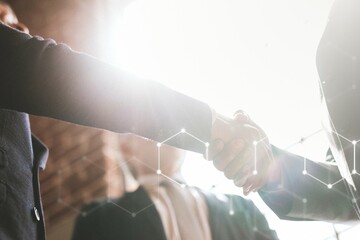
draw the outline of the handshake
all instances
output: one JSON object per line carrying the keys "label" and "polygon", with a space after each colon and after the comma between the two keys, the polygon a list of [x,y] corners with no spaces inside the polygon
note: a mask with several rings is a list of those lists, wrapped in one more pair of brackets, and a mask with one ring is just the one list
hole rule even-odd
{"label": "handshake", "polygon": [[262,129],[252,121],[246,113],[242,111],[237,111],[232,119],[219,115],[218,114],[213,124],[211,136],[211,141],[209,146],[208,159],[213,161],[214,166],[219,170],[222,171],[227,178],[233,180],[235,185],[242,188],[245,195],[250,193],[256,191],[269,182],[277,181],[280,177],[279,167],[274,159],[269,141],[266,135]]}

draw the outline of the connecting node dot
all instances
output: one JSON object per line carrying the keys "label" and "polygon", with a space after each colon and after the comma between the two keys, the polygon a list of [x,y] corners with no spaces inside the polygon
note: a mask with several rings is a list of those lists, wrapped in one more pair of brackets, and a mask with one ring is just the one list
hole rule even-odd
{"label": "connecting node dot", "polygon": [[162,172],[159,168],[156,172],[159,176]]}
{"label": "connecting node dot", "polygon": [[330,189],[332,188],[332,184],[328,184],[327,186],[329,190]]}
{"label": "connecting node dot", "polygon": [[136,213],[132,213],[131,215],[134,219],[136,217]]}
{"label": "connecting node dot", "polygon": [[305,171],[304,169],[302,172],[303,175],[306,175],[307,173],[306,169]]}
{"label": "connecting node dot", "polygon": [[259,228],[255,227],[254,226],[253,231],[257,232],[255,231],[258,231],[258,229]]}
{"label": "connecting node dot", "polygon": [[255,146],[259,143],[256,141],[254,141],[253,144]]}
{"label": "connecting node dot", "polygon": [[229,213],[229,215],[233,216],[234,215],[234,211],[232,210],[230,210]]}
{"label": "connecting node dot", "polygon": [[307,203],[307,199],[305,198],[303,198],[302,201],[303,203]]}
{"label": "connecting node dot", "polygon": [[182,128],[181,131],[181,133],[185,133],[186,131],[186,129]]}
{"label": "connecting node dot", "polygon": [[205,144],[206,147],[209,147],[210,144],[207,142]]}
{"label": "connecting node dot", "polygon": [[255,170],[251,173],[253,173],[253,175],[257,175],[258,174],[257,170]]}
{"label": "connecting node dot", "polygon": [[84,218],[85,216],[86,218],[87,214],[86,212],[82,212],[81,214]]}
{"label": "connecting node dot", "polygon": [[356,145],[357,141],[353,140],[352,143],[354,145]]}
{"label": "connecting node dot", "polygon": [[181,187],[184,188],[186,187],[186,184],[181,184]]}
{"label": "connecting node dot", "polygon": [[352,174],[356,174],[357,173],[356,169],[353,169],[352,172]]}
{"label": "connecting node dot", "polygon": [[352,203],[356,203],[357,201],[354,197],[352,200]]}
{"label": "connecting node dot", "polygon": [[60,203],[62,202],[62,199],[61,198],[57,198],[57,202]]}
{"label": "connecting node dot", "polygon": [[157,143],[157,147],[161,147],[162,144],[161,143]]}

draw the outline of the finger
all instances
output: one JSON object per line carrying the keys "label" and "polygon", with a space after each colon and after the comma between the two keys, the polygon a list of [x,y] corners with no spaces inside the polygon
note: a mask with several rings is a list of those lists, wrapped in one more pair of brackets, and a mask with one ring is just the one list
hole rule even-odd
{"label": "finger", "polygon": [[262,176],[254,175],[252,169],[248,168],[245,172],[241,173],[239,173],[236,177],[234,181],[234,184],[239,187],[242,187],[243,189],[244,194],[248,194],[259,186],[258,181],[261,177]]}
{"label": "finger", "polygon": [[[246,196],[250,194],[252,192],[258,191],[259,187],[258,183],[253,181],[254,180],[248,179],[248,181],[244,184],[243,189],[243,194]],[[249,180],[249,184],[248,182]]]}
{"label": "finger", "polygon": [[247,123],[243,123],[243,124],[238,125],[234,133],[236,136],[240,137],[246,141],[248,143],[252,144],[257,143],[255,144],[259,143],[262,138],[262,135],[258,128],[252,125]]}
{"label": "finger", "polygon": [[238,179],[234,179],[233,181],[235,186],[239,187],[239,188],[243,187],[244,183],[245,185],[246,179],[245,174],[244,177]]}
{"label": "finger", "polygon": [[243,187],[249,177],[249,171],[250,173],[249,169],[250,170],[249,168],[245,168],[245,169],[237,174],[233,181],[236,186],[239,187]]}
{"label": "finger", "polygon": [[251,190],[251,186],[252,186],[254,182],[254,178],[250,177],[249,177],[243,185],[243,191],[245,195],[249,195],[248,194]]}
{"label": "finger", "polygon": [[234,179],[236,176],[238,174],[245,171],[248,171],[249,165],[250,163],[252,166],[252,162],[249,163],[250,158],[252,161],[252,150],[250,149],[245,149],[245,150],[232,161],[231,161],[225,169],[224,171],[224,175],[229,179]]}
{"label": "finger", "polygon": [[247,114],[244,110],[240,109],[239,109],[235,111],[234,116],[236,116],[238,114],[246,114],[247,116]]}
{"label": "finger", "polygon": [[[244,194],[248,195],[251,191],[252,192],[256,191],[264,185],[269,177],[269,159],[266,158],[266,154],[267,153],[263,152],[258,164],[257,169],[253,169],[251,172],[252,176],[249,176],[249,177],[243,185],[244,190]],[[259,171],[256,170],[259,169]]]}
{"label": "finger", "polygon": [[262,187],[265,183],[264,179],[260,178],[262,179],[258,179],[258,181],[252,185],[252,189],[251,191],[253,192],[257,192],[261,187],[262,189]]}
{"label": "finger", "polygon": [[263,130],[254,122],[248,117],[243,115],[240,115],[236,117],[235,116],[234,121],[239,125],[237,126],[242,125],[242,127],[238,127],[238,131],[239,133],[251,135],[251,136],[255,138],[253,139],[259,141],[263,141],[268,138],[267,137]]}
{"label": "finger", "polygon": [[241,110],[237,110],[234,114],[233,116],[233,120],[235,120],[239,122],[247,122],[259,128],[259,126],[253,121],[252,120],[249,115],[245,111]]}
{"label": "finger", "polygon": [[233,119],[241,122],[245,121],[244,122],[250,121],[250,117],[249,116],[245,111],[241,110],[237,110],[234,114],[233,118],[235,118]]}
{"label": "finger", "polygon": [[246,197],[247,196],[252,192],[251,187],[250,185],[249,187],[245,187],[247,188],[243,187],[243,193]]}
{"label": "finger", "polygon": [[260,188],[261,190],[261,187],[259,186],[257,186],[253,188],[252,191],[253,192],[258,192]]}
{"label": "finger", "polygon": [[212,141],[211,141],[209,146],[207,156],[204,156],[204,158],[208,160],[212,160],[214,157],[215,156],[219,154],[224,148],[224,142],[220,139],[216,139]]}
{"label": "finger", "polygon": [[221,171],[223,171],[226,167],[234,158],[240,154],[243,149],[245,144],[243,139],[234,139],[229,142],[229,143],[225,145],[223,151],[222,151],[217,155],[213,158],[213,163],[216,168]]}
{"label": "finger", "polygon": [[242,185],[243,189],[243,193],[246,195],[247,195],[251,192],[258,188],[259,188],[261,182],[263,182],[263,176],[256,174],[255,175],[253,171],[249,171],[245,181],[244,181]]}

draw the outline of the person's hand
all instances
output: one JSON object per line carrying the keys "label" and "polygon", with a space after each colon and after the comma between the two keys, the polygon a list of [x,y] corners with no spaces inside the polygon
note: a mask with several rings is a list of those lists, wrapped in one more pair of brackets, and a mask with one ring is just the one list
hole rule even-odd
{"label": "person's hand", "polygon": [[237,111],[232,119],[226,118],[222,116],[218,116],[213,125],[212,138],[210,143],[208,156],[216,168],[224,173],[227,178],[233,180],[236,186],[243,187],[244,194],[246,195],[253,191],[256,191],[269,181],[274,181],[274,179],[279,177],[278,168],[274,160],[268,138],[262,129],[250,119],[248,115],[242,111]]}

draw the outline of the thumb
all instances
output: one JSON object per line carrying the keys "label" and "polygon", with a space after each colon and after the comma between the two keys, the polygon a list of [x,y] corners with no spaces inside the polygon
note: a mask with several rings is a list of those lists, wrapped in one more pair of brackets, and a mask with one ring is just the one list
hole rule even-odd
{"label": "thumb", "polygon": [[250,119],[249,115],[244,111],[242,110],[238,110],[234,113],[233,118],[236,122],[248,122]]}

